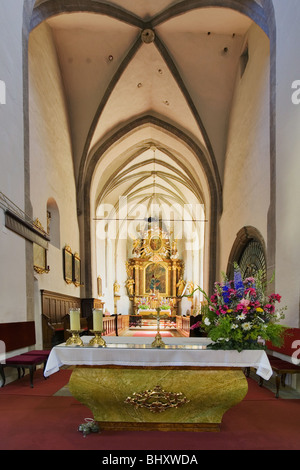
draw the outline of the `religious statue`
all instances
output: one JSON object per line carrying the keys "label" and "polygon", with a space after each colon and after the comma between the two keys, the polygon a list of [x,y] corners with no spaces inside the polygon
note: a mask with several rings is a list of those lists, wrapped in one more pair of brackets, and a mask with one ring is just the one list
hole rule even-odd
{"label": "religious statue", "polygon": [[174,240],[172,243],[171,251],[170,256],[171,259],[176,259],[178,258],[177,241],[178,240]]}
{"label": "religious statue", "polygon": [[187,289],[187,295],[191,295],[193,293],[194,289],[194,284],[191,280],[188,284]]}
{"label": "religious statue", "polygon": [[181,276],[176,286],[177,288],[177,297],[178,297],[182,296],[185,286],[186,282],[182,279],[182,276]]}
{"label": "religious statue", "polygon": [[129,298],[130,296],[131,298],[134,294],[134,279],[130,278],[128,280],[127,278],[126,285]]}
{"label": "religious statue", "polygon": [[98,297],[99,297],[103,296],[102,287],[102,280],[100,276],[98,276],[97,279],[97,289]]}
{"label": "religious statue", "polygon": [[139,239],[134,239],[133,243],[133,247],[132,251],[133,257],[138,258],[136,257],[140,257],[141,240]]}
{"label": "religious statue", "polygon": [[117,281],[115,282],[113,288],[114,286],[114,295],[119,295],[120,286],[117,282]]}

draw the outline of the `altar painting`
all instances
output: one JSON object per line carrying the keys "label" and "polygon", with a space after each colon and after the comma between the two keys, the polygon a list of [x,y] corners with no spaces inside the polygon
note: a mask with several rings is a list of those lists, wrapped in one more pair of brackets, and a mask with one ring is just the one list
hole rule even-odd
{"label": "altar painting", "polygon": [[149,294],[152,292],[157,291],[162,294],[167,294],[167,269],[163,265],[156,263],[150,263],[145,270],[145,294]]}

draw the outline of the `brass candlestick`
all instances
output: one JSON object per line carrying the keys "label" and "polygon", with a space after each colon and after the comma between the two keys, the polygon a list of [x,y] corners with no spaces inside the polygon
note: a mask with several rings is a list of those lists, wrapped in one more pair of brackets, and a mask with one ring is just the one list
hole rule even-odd
{"label": "brass candlestick", "polygon": [[66,346],[77,346],[81,347],[83,346],[83,342],[80,337],[80,333],[84,330],[66,330],[71,333],[71,337],[66,341]]}
{"label": "brass candlestick", "polygon": [[91,334],[92,332],[94,334],[94,338],[91,339],[89,343],[89,346],[98,347],[106,347],[106,343],[104,339],[102,337],[103,331],[99,331],[91,330]]}
{"label": "brass candlestick", "polygon": [[164,343],[160,334],[160,308],[157,308],[157,334],[156,334],[154,342],[150,345],[154,348],[161,348],[165,347],[165,343]]}

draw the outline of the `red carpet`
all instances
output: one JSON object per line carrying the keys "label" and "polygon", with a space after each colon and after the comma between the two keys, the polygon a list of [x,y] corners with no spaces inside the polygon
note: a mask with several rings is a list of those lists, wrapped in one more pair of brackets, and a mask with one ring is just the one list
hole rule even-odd
{"label": "red carpet", "polygon": [[300,450],[300,400],[275,399],[273,393],[264,388],[260,388],[253,379],[248,379],[249,390],[245,400],[225,413],[220,433],[162,432],[104,432],[97,434],[91,434],[84,438],[78,427],[88,417],[92,417],[91,411],[71,397],[52,396],[54,392],[67,383],[70,371],[62,370],[45,381],[40,370],[35,375],[34,388],[30,389],[28,376],[0,389],[0,450],[89,450],[116,451],[115,455],[120,455],[117,451],[157,450],[164,451],[193,451],[201,463],[200,450]]}
{"label": "red carpet", "polygon": [[30,388],[29,375],[28,375],[21,379],[15,381],[8,384],[4,387],[0,389],[0,400],[3,395],[18,395],[41,396],[52,396],[59,390],[67,384],[72,371],[71,370],[61,369],[58,373],[54,374],[47,379],[44,378],[41,370],[39,370],[34,374],[33,387],[34,388]]}
{"label": "red carpet", "polygon": [[[134,337],[144,337],[142,336],[149,337],[155,337],[157,333],[153,331],[138,331],[133,334]],[[162,337],[171,337],[173,336],[170,332],[166,331],[160,331],[161,338]]]}

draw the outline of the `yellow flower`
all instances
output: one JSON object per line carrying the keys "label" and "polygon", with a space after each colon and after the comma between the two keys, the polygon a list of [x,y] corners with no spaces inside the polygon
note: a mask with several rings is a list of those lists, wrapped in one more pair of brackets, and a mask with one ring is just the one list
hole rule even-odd
{"label": "yellow flower", "polygon": [[262,313],[264,310],[263,309],[259,307],[260,308],[256,308],[256,311]]}
{"label": "yellow flower", "polygon": [[228,309],[227,312],[228,313],[232,313],[233,310],[232,309]]}

